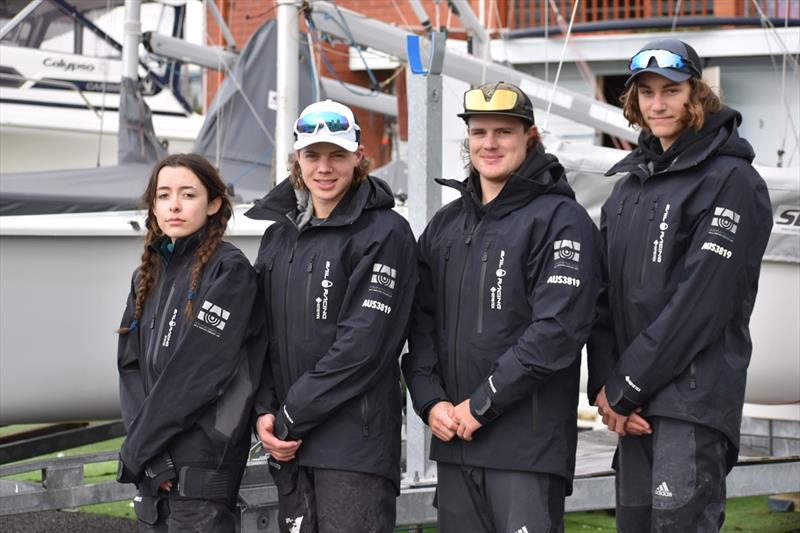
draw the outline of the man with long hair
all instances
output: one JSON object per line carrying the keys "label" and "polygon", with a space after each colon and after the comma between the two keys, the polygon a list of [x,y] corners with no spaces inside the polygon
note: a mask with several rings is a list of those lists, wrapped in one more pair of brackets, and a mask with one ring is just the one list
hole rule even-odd
{"label": "man with long hair", "polygon": [[770,233],[772,216],[766,184],[751,165],[754,154],[750,144],[737,134],[742,115],[724,105],[703,80],[701,59],[691,46],[674,38],[649,41],[630,61],[630,74],[623,100],[625,118],[641,129],[638,148],[609,170],[607,174],[625,173],[602,208],[601,228],[607,259],[608,285],[600,300],[600,315],[589,344],[590,382],[588,391],[609,429],[621,435],[614,463],[617,487],[617,526],[622,533],[717,531],[724,521],[725,477],[737,460],[747,365],[752,351],[748,326],[756,294],[761,259]]}
{"label": "man with long hair", "polygon": [[416,412],[432,428],[431,457],[439,463],[437,501],[439,529],[442,533],[526,531],[530,533],[563,531],[564,498],[571,492],[577,437],[576,419],[581,348],[589,335],[601,280],[599,233],[586,212],[576,201],[558,159],[544,151],[534,121],[532,102],[524,92],[510,83],[494,82],[465,92],[463,119],[466,123],[470,174],[464,181],[440,180],[440,184],[456,189],[462,197],[442,208],[431,220],[419,241],[419,282],[409,338],[410,352],[403,360],[403,369]]}

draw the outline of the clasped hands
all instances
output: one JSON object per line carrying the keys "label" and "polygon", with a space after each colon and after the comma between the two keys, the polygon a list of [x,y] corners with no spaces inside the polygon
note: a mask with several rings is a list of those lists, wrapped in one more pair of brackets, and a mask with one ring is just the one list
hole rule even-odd
{"label": "clasped hands", "polygon": [[611,408],[606,396],[605,387],[603,387],[598,394],[595,401],[595,405],[609,431],[615,432],[620,436],[632,435],[637,436],[651,434],[652,430],[649,423],[639,414],[642,408],[637,408],[634,412],[627,416],[619,414]]}
{"label": "clasped hands", "polygon": [[474,433],[483,425],[472,416],[470,409],[470,400],[467,399],[454,406],[450,401],[441,401],[435,404],[430,410],[428,414],[428,424],[434,436],[445,442],[450,441],[455,435],[466,441],[471,441]]}
{"label": "clasped hands", "polygon": [[275,415],[267,413],[259,416],[256,422],[256,431],[264,449],[274,458],[279,461],[285,462],[294,459],[299,448],[303,440],[282,441],[274,435],[274,431]]}

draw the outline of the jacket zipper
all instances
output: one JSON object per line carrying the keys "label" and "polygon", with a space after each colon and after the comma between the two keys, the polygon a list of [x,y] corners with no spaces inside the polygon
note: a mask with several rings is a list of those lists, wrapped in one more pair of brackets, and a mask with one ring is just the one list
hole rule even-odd
{"label": "jacket zipper", "polygon": [[[152,340],[153,351],[152,352],[152,368],[155,370],[159,352],[160,345],[165,323],[167,320],[168,311],[175,288],[175,284],[173,283],[170,288],[166,302],[161,311],[161,316],[157,333]],[[151,334],[155,325],[156,317],[153,317],[151,324]],[[156,308],[158,310],[158,303]]]}
{"label": "jacket zipper", "polygon": [[368,400],[367,395],[365,392],[361,397],[361,402],[362,428],[362,437],[369,437],[368,408]]}
{"label": "jacket zipper", "polygon": [[306,267],[306,271],[307,277],[306,281],[304,311],[304,317],[305,327],[304,338],[309,339],[311,328],[311,310],[309,304],[311,297],[311,286],[312,280],[314,259],[311,257]]}
{"label": "jacket zipper", "polygon": [[[289,310],[289,291],[287,290],[290,285],[291,275],[294,256],[297,245],[296,240],[290,251],[286,275],[286,279],[284,288],[283,317],[283,325],[284,341],[283,360],[281,365],[284,370],[287,390],[293,382],[292,377],[292,373],[290,369],[289,344],[288,322],[287,318]],[[294,369],[296,374],[298,369]]]}
{"label": "jacket zipper", "polygon": [[483,322],[485,291],[485,280],[488,261],[488,255],[489,245],[487,245],[483,252],[481,259],[481,270],[479,286],[478,310],[477,321],[477,333],[481,335],[483,328]]}
{"label": "jacket zipper", "polygon": [[[455,398],[459,401],[461,397],[458,379],[459,341],[460,312],[461,306],[462,294],[464,290],[464,280],[467,261],[462,262],[457,303],[455,310],[456,314],[453,334],[451,335],[452,343],[452,348],[450,352],[452,363],[450,366],[451,381],[455,388]],[[478,225],[475,225],[463,243],[468,247],[472,244],[472,237]]]}
{"label": "jacket zipper", "polygon": [[610,243],[611,244],[608,248],[608,250],[613,250],[616,243],[616,237],[619,231],[619,227],[622,222],[622,217],[624,206],[625,201],[623,198],[619,203],[616,213],[617,217],[614,227],[614,230],[611,236]]}
{"label": "jacket zipper", "polygon": [[444,260],[443,276],[441,286],[441,297],[440,301],[442,302],[442,330],[446,332],[447,326],[447,302],[446,298],[447,292],[447,275],[450,256],[450,252],[452,244],[448,243],[445,253]]}
{"label": "jacket zipper", "polygon": [[639,285],[640,287],[644,286],[648,261],[651,256],[651,230],[653,222],[655,218],[656,209],[658,200],[652,201],[650,211],[649,211],[647,228],[645,234],[644,250],[642,256],[642,261],[640,273]]}
{"label": "jacket zipper", "polygon": [[[271,257],[268,262],[266,268],[267,271],[265,293],[267,302],[271,302],[272,298],[271,293],[271,281],[273,269],[274,268],[275,258]],[[271,303],[267,303],[266,307],[268,312],[267,317],[269,326],[271,331],[275,331],[275,326],[273,322],[273,314],[271,311]]]}
{"label": "jacket zipper", "polygon": [[690,390],[695,390],[696,388],[696,366],[694,361],[692,361],[690,365],[690,373],[689,386]]}

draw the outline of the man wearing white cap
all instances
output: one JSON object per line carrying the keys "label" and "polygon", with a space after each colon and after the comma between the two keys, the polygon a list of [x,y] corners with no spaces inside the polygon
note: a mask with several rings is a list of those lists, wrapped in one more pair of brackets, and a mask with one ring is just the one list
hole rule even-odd
{"label": "man wearing white cap", "polygon": [[329,100],[307,106],[294,125],[296,156],[289,179],[278,185],[246,213],[249,218],[275,221],[264,234],[255,266],[261,277],[270,334],[269,360],[256,403],[257,433],[270,456],[270,468],[279,492],[279,526],[282,532],[392,532],[395,521],[395,499],[399,491],[402,396],[398,360],[405,338],[417,277],[414,237],[406,220],[393,211],[394,196],[386,183],[367,174],[369,162],[359,141],[360,131],[350,108]]}

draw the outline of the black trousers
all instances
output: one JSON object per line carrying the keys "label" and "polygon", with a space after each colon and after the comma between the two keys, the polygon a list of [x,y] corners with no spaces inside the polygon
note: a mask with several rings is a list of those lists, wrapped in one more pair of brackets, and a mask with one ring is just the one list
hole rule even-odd
{"label": "black trousers", "polygon": [[348,471],[301,467],[295,461],[280,462],[270,459],[270,470],[279,492],[279,530],[283,533],[393,533],[396,519],[396,489],[389,479],[377,475]]}
{"label": "black trousers", "polygon": [[438,481],[435,505],[438,511],[439,533],[562,533],[564,529],[563,519],[564,515],[565,480],[557,476],[539,473],[490,469],[442,463],[437,463]]}
{"label": "black trousers", "polygon": [[729,440],[721,433],[708,427],[665,417],[650,417],[649,421],[653,430],[652,435],[621,437],[614,460],[616,476],[617,529],[622,533],[691,533],[715,533],[720,530],[724,521],[726,490],[726,456]]}
{"label": "black trousers", "polygon": [[152,515],[149,510],[143,515],[137,512],[138,522],[138,529],[140,533],[233,533],[236,529],[235,513],[224,503],[210,500],[190,499],[183,499],[163,497],[152,501],[154,505]]}

